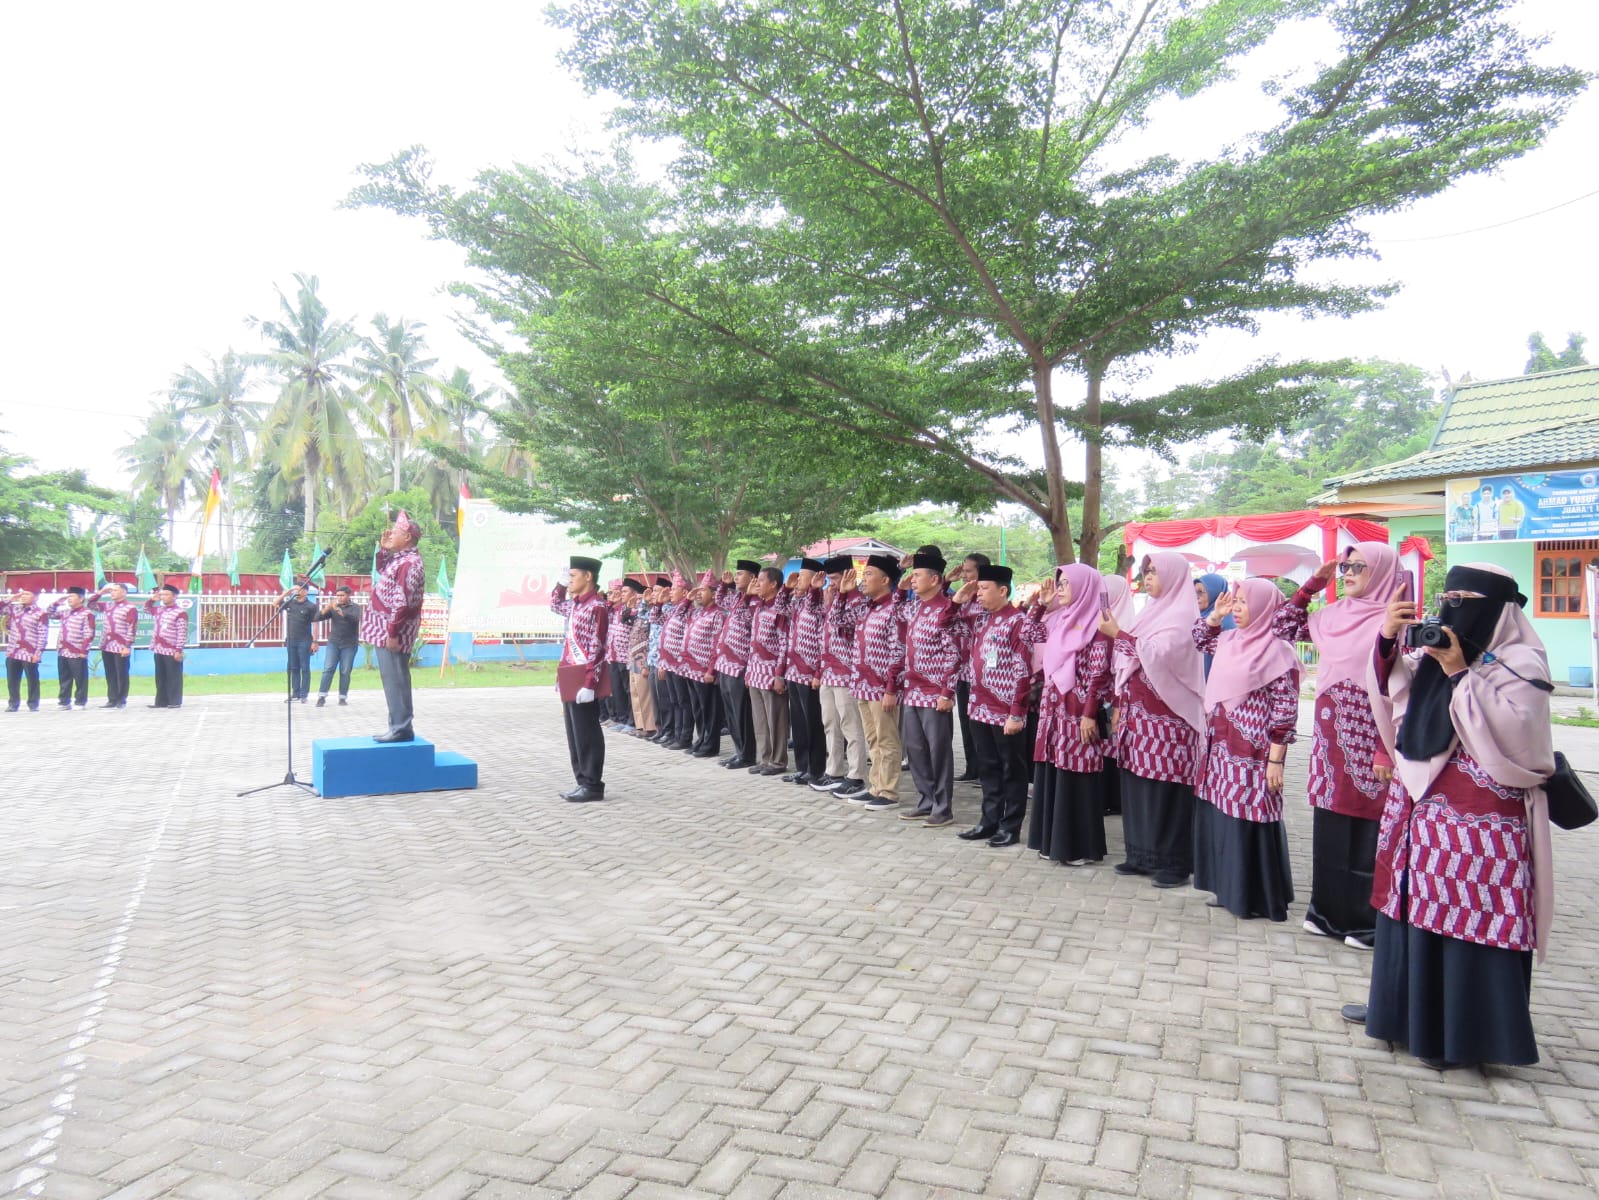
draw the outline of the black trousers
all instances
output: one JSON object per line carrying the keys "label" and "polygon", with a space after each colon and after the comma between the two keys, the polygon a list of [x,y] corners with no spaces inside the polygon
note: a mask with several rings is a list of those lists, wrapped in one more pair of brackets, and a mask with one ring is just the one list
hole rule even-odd
{"label": "black trousers", "polygon": [[88,683],[88,659],[67,657],[58,653],[57,663],[59,687],[58,702],[63,707],[69,707],[73,702],[75,693],[76,703],[81,707],[87,705]]}
{"label": "black trousers", "polygon": [[155,696],[154,707],[180,707],[183,701],[183,664],[172,655],[153,653],[156,692]]}
{"label": "black trousers", "polygon": [[612,686],[611,709],[614,717],[623,724],[631,726],[634,722],[631,700],[630,677],[626,664],[611,663],[608,668],[611,674]]}
{"label": "black trousers", "polygon": [[107,704],[125,704],[128,697],[130,655],[102,651],[102,665],[105,673]]}
{"label": "black trousers", "polygon": [[720,753],[722,721],[721,699],[718,682],[689,681],[696,731],[693,743],[694,751],[708,755]]}
{"label": "black trousers", "polygon": [[674,721],[672,743],[690,745],[694,742],[694,720],[695,714],[694,685],[692,681],[679,674],[671,674],[670,679],[674,702]]}
{"label": "black trousers", "polygon": [[579,786],[604,793],[603,773],[605,756],[604,733],[600,723],[599,704],[597,700],[582,704],[571,702],[563,704],[565,728],[574,779]]}
{"label": "black trousers", "polygon": [[1026,756],[1026,732],[1006,735],[1002,727],[973,721],[972,726],[973,743],[976,756],[976,766],[983,795],[981,826],[1019,834],[1026,811],[1030,764]]}
{"label": "black trousers", "polygon": [[803,773],[819,779],[826,773],[827,749],[819,689],[790,680],[786,688],[789,708],[789,727],[794,750],[797,773]]}
{"label": "black trousers", "polygon": [[965,681],[956,681],[956,700],[963,754],[963,774],[971,775],[976,773],[976,754],[972,730],[972,723],[969,717],[970,683]]}
{"label": "black trousers", "polygon": [[719,674],[718,679],[723,714],[734,748],[735,759],[751,764],[755,762],[753,715],[746,683],[742,676]]}
{"label": "black trousers", "polygon": [[20,684],[25,677],[28,681],[27,700],[29,709],[38,710],[40,697],[39,664],[8,657],[6,661],[8,696],[8,707],[14,710],[20,707]]}

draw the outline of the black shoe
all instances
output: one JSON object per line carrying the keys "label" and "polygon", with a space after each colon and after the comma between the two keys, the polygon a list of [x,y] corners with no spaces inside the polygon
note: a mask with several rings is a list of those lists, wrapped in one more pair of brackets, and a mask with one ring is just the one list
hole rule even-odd
{"label": "black shoe", "polygon": [[563,800],[568,800],[582,790],[581,786],[575,786],[557,794]]}
{"label": "black shoe", "polygon": [[[152,703],[147,706],[153,709],[162,709],[170,706],[154,703]],[[8,711],[16,711],[12,709]]]}
{"label": "black shoe", "polygon": [[969,769],[959,775],[954,776],[954,782],[971,782],[976,781],[980,778],[977,773]]}
{"label": "black shoe", "polygon": [[1146,869],[1136,866],[1130,862],[1125,861],[1115,865],[1113,869],[1115,873],[1126,876],[1141,876],[1149,874]]}
{"label": "black shoe", "polygon": [[1003,830],[988,839],[987,845],[997,848],[1006,847],[1018,844],[1021,840],[1018,833]]}
{"label": "black shoe", "polygon": [[1364,1004],[1344,1004],[1339,1011],[1345,1021],[1355,1024],[1365,1025],[1368,1019],[1368,1006]]}
{"label": "black shoe", "polygon": [[1448,1071],[1460,1068],[1463,1064],[1443,1059],[1428,1057],[1418,1056],[1418,1061],[1428,1067],[1438,1071]]}
{"label": "black shoe", "polygon": [[850,779],[834,790],[834,794],[841,799],[852,800],[863,798],[869,794],[869,789],[864,781],[853,779]]}
{"label": "black shoe", "polygon": [[713,749],[705,748],[706,749],[695,750],[692,752],[694,757],[699,758],[713,758],[717,756],[719,752]]}
{"label": "black shoe", "polygon": [[958,839],[969,841],[985,840],[994,837],[997,831],[994,827],[979,824],[957,834]]}
{"label": "black shoe", "polygon": [[414,740],[414,732],[409,729],[405,729],[373,736],[372,740],[377,743],[387,744],[394,743],[409,742]]}
{"label": "black shoe", "polygon": [[346,697],[341,696],[338,701],[339,706],[348,706],[348,701]]}
{"label": "black shoe", "polygon": [[21,705],[8,705],[5,710],[8,713],[14,713],[19,711]]}
{"label": "black shoe", "polygon": [[1189,879],[1189,875],[1163,871],[1156,873],[1152,880],[1152,886],[1159,889],[1171,889],[1186,885]]}
{"label": "black shoe", "polygon": [[58,709],[70,711],[72,707],[72,705],[69,701],[65,703],[58,703]]}
{"label": "black shoe", "polygon": [[321,694],[317,697],[316,707],[320,708],[325,706],[327,698],[325,694]]}
{"label": "black shoe", "polygon": [[107,708],[115,708],[119,706],[115,701],[108,701],[98,707]]}
{"label": "black shoe", "polygon": [[1214,896],[1206,901],[1206,906],[1210,908],[1225,908],[1225,904],[1218,898]]}
{"label": "black shoe", "polygon": [[811,780],[808,785],[813,790],[824,792],[832,791],[841,781],[834,777],[826,774]]}
{"label": "black shoe", "polygon": [[751,768],[751,772],[764,777],[776,776],[780,776],[785,773],[785,769],[777,766],[759,766],[761,767]]}
{"label": "black shoe", "polygon": [[565,796],[566,801],[574,803],[581,803],[603,801],[605,797],[603,790],[581,787]]}

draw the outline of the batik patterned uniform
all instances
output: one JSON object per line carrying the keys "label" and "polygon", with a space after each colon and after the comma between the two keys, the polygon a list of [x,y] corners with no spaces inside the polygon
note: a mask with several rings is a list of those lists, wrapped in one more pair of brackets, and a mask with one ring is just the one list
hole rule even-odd
{"label": "batik patterned uniform", "polygon": [[87,658],[92,648],[97,624],[96,614],[86,605],[73,610],[65,599],[54,603],[48,611],[50,617],[60,621],[61,627],[58,643],[58,653],[69,658]]}
{"label": "batik patterned uniform", "polygon": [[626,605],[622,603],[609,604],[610,612],[607,639],[607,662],[614,664],[626,663],[632,633],[630,624],[625,620]]}
{"label": "batik patterned uniform", "polygon": [[823,634],[821,654],[821,676],[823,686],[850,689],[854,682],[853,660],[854,650],[854,633],[853,614],[845,610],[858,605],[857,598],[863,599],[858,592],[842,593],[835,588],[827,594],[822,616]]}
{"label": "batik patterned uniform", "polygon": [[[1298,681],[1296,672],[1287,672],[1249,694],[1228,710],[1217,704],[1207,715],[1207,728],[1196,794],[1227,816],[1260,824],[1282,820],[1282,793],[1269,790],[1265,782],[1270,746],[1294,743],[1298,708]],[[1194,641],[1199,653],[1215,655],[1221,632],[1202,618],[1195,624]]]}
{"label": "batik patterned uniform", "polygon": [[771,691],[776,681],[785,680],[788,663],[789,629],[790,622],[788,606],[781,594],[767,602],[752,596],[747,602],[751,617],[750,649],[745,678],[748,687]]}
{"label": "batik patterned uniform", "polygon": [[130,601],[105,601],[97,598],[89,601],[87,607],[95,611],[104,618],[100,647],[103,654],[131,654],[139,617],[139,607]]}
{"label": "batik patterned uniform", "polygon": [[881,701],[885,695],[900,692],[905,659],[906,609],[904,593],[894,590],[872,601],[857,591],[850,602],[836,606],[829,618],[838,632],[848,628],[853,633],[854,643],[850,661],[851,671],[850,688],[855,700],[867,702]]}
{"label": "batik patterned uniform", "polygon": [[636,673],[646,670],[650,664],[651,627],[648,621],[640,618],[640,612],[635,608],[628,608],[624,613],[622,619],[629,632],[625,660],[631,672]]}
{"label": "batik patterned uniform", "polygon": [[808,589],[806,594],[790,604],[790,624],[789,657],[786,673],[788,679],[810,685],[812,680],[820,680],[823,673],[823,656],[826,631],[826,613],[823,606],[821,589]]}
{"label": "batik patterned uniform", "polygon": [[662,666],[671,674],[684,677],[686,673],[684,657],[691,617],[692,601],[685,599],[669,606],[664,619],[661,652]]}
{"label": "batik patterned uniform", "polygon": [[591,690],[599,690],[601,674],[608,661],[606,657],[609,629],[609,605],[594,591],[576,599],[568,599],[565,585],[557,585],[552,592],[551,610],[567,618],[567,632],[563,643],[560,665],[583,665],[585,669],[583,686]]}
{"label": "batik patterned uniform", "polygon": [[8,617],[6,656],[19,662],[36,664],[40,662],[47,644],[49,613],[37,604],[27,605],[11,602],[0,605],[0,613]]}
{"label": "batik patterned uniform", "polygon": [[1031,690],[1033,647],[1046,641],[1049,633],[1038,620],[1007,603],[996,612],[989,612],[974,604],[965,607],[977,610],[966,614],[971,630],[969,664],[972,686],[969,712],[973,720],[984,724],[1002,726],[1011,718],[1026,720]]}
{"label": "batik patterned uniform", "polygon": [[[381,650],[391,638],[398,643],[397,653],[408,655],[413,651],[420,630],[425,583],[423,562],[420,554],[413,548],[397,552],[380,551],[377,557],[377,572],[372,576],[371,599],[361,620],[360,639]],[[556,589],[564,597],[564,588]]]}
{"label": "batik patterned uniform", "polygon": [[916,598],[906,602],[907,618],[901,702],[910,707],[935,708],[940,698],[953,702],[961,665],[968,656],[968,627],[960,618],[960,610],[946,594],[938,593],[928,600]]}
{"label": "batik patterned uniform", "polygon": [[747,594],[741,593],[731,584],[718,583],[715,604],[727,616],[718,643],[714,667],[717,672],[737,678],[744,676],[750,652],[752,630],[751,626],[752,614]]}
{"label": "batik patterned uniform", "polygon": [[174,658],[182,656],[187,641],[189,613],[175,603],[169,606],[162,606],[152,599],[146,602],[145,611],[154,617],[151,649],[155,654]]}
{"label": "batik patterned uniform", "polygon": [[1111,639],[1097,633],[1078,654],[1075,684],[1065,696],[1047,680],[1040,704],[1039,722],[1033,756],[1035,762],[1048,762],[1059,770],[1095,775],[1104,768],[1106,744],[1101,738],[1084,745],[1081,738],[1081,719],[1086,716],[1098,721],[1102,707],[1110,701],[1113,688]]}
{"label": "batik patterned uniform", "polygon": [[1529,832],[1526,817],[1526,791],[1498,784],[1458,745],[1422,800],[1413,803],[1397,777],[1391,784],[1381,822],[1372,903],[1383,915],[1425,931],[1493,948],[1520,951],[1533,950],[1534,913]]}
{"label": "batik patterned uniform", "polygon": [[1198,736],[1195,730],[1164,703],[1151,685],[1141,665],[1136,663],[1136,638],[1123,630],[1115,640],[1114,657],[1133,657],[1136,665],[1125,685],[1116,696],[1117,724],[1115,755],[1121,769],[1150,780],[1191,785],[1196,781],[1198,766]]}
{"label": "batik patterned uniform", "polygon": [[714,606],[693,608],[682,660],[684,675],[696,684],[704,682],[707,675],[714,675],[716,649],[722,634],[726,615]]}

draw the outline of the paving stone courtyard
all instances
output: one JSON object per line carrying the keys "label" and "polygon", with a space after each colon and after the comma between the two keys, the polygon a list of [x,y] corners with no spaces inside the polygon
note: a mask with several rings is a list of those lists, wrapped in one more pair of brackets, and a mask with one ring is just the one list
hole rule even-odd
{"label": "paving stone courtyard", "polygon": [[[481,761],[480,790],[326,801],[285,788],[240,800],[235,791],[283,776],[282,703],[270,697],[197,698],[181,710],[0,715],[6,789],[0,866],[0,1195],[82,1198],[740,1197],[1584,1197],[1599,1195],[1599,833],[1555,834],[1560,908],[1549,962],[1535,972],[1534,1019],[1544,1061],[1537,1068],[1435,1073],[1341,1021],[1338,1005],[1364,997],[1370,955],[1300,931],[1309,878],[1309,815],[1289,805],[1299,901],[1286,925],[1237,921],[1190,889],[1162,893],[1108,870],[1060,868],[1023,849],[990,850],[836,800],[612,736],[606,804],[571,806],[555,797],[570,781],[558,704],[550,688],[418,693],[421,732]],[[297,771],[310,777],[309,737],[375,732],[381,700],[366,692],[347,709],[297,710]],[[1594,754],[1596,731],[1557,729],[1557,742]],[[957,785],[957,820],[975,815],[976,788]],[[1289,795],[1302,795],[1303,750],[1290,755]]]}

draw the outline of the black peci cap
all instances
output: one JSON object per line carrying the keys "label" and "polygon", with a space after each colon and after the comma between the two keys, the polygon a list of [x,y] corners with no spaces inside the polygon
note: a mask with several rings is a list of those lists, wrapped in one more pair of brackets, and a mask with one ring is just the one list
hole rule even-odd
{"label": "black peci cap", "polygon": [[978,581],[985,581],[1000,584],[1008,588],[1012,586],[1013,572],[1010,567],[990,564],[979,566],[977,574]]}
{"label": "black peci cap", "polygon": [[570,568],[574,570],[582,570],[596,576],[602,571],[602,564],[600,560],[594,558],[578,555],[572,555],[569,561]]}
{"label": "black peci cap", "polygon": [[760,563],[752,560],[744,559],[738,559],[735,564],[735,570],[756,574],[762,569]]}
{"label": "black peci cap", "polygon": [[897,581],[902,572],[898,560],[886,555],[870,555],[867,560],[867,565],[878,569],[891,578]]}
{"label": "black peci cap", "polygon": [[802,570],[820,571],[824,569],[824,565],[822,561],[817,559],[806,557],[802,557],[798,568]]}
{"label": "black peci cap", "polygon": [[912,569],[926,569],[941,573],[946,569],[947,564],[943,558],[935,554],[927,553],[918,553],[913,556]]}
{"label": "black peci cap", "polygon": [[635,593],[641,593],[646,590],[645,585],[641,582],[635,579],[629,577],[623,579],[623,587]]}

